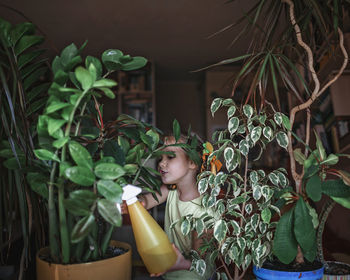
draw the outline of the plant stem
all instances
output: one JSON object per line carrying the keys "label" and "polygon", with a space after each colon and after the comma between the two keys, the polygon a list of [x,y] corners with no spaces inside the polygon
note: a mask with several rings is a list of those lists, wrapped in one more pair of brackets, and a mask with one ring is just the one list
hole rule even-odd
{"label": "plant stem", "polygon": [[50,254],[53,261],[58,262],[59,254],[59,250],[57,242],[58,234],[57,221],[55,205],[54,193],[53,184],[57,167],[58,162],[54,162],[51,171],[50,175],[49,190],[48,206],[49,226],[49,240]]}
{"label": "plant stem", "polygon": [[110,225],[109,229],[108,229],[103,238],[103,240],[101,246],[101,255],[104,256],[108,247],[110,239],[114,229],[114,226],[112,225]]}

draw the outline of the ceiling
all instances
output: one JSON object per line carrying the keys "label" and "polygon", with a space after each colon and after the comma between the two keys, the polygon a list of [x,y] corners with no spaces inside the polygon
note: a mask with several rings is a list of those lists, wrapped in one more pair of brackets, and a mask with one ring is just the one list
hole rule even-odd
{"label": "ceiling", "polygon": [[[31,20],[47,37],[48,48],[60,50],[65,46],[73,42],[79,46],[88,39],[88,45],[84,54],[99,56],[105,49],[116,48],[131,55],[141,55],[153,60],[156,64],[156,78],[162,80],[172,80],[195,79],[198,75],[189,72],[230,57],[241,55],[245,52],[246,44],[242,42],[232,48],[228,47],[234,37],[239,31],[239,27],[220,34],[210,39],[206,38],[233,22],[243,14],[251,0],[237,0],[229,4],[227,0],[88,0],[29,0],[0,0],[0,16],[13,23]],[[21,12],[26,16],[27,20],[5,7],[2,5],[7,5]]]}

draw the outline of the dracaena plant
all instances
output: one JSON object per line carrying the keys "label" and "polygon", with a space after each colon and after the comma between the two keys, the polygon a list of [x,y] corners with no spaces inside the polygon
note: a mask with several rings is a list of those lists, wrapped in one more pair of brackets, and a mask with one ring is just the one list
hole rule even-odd
{"label": "dracaena plant", "polygon": [[[261,169],[255,169],[252,165],[253,161],[258,159],[268,145],[278,145],[286,149],[288,144],[287,130],[286,128],[288,119],[283,113],[265,110],[258,112],[249,105],[239,106],[231,99],[215,98],[211,106],[212,115],[221,107],[227,109],[228,120],[226,129],[215,133],[213,137],[213,144],[214,148],[206,160],[205,164],[206,168],[198,176],[198,190],[203,196],[202,205],[214,219],[210,219],[205,215],[197,220],[192,217],[185,217],[181,222],[181,228],[184,234],[188,233],[191,228],[197,231],[200,237],[206,232],[212,230],[213,234],[211,238],[206,237],[200,252],[210,256],[210,260],[217,263],[218,276],[222,279],[241,279],[252,262],[259,267],[272,254],[272,242],[275,225],[271,220],[274,213],[279,214],[279,209],[275,204],[280,195],[290,190],[286,170],[282,167],[267,173]],[[205,263],[201,256],[194,253],[195,260],[192,267],[199,273],[205,271]],[[213,159],[223,159],[223,169],[218,172],[211,167]],[[255,150],[259,150],[258,157]]]}
{"label": "dracaena plant", "polygon": [[45,51],[41,48],[44,38],[38,35],[35,27],[32,23],[26,22],[13,25],[0,17],[0,112],[1,116],[0,135],[0,171],[1,175],[0,186],[1,191],[0,198],[0,213],[1,219],[0,226],[2,230],[1,237],[1,254],[0,259],[2,264],[8,264],[8,257],[17,253],[13,248],[18,248],[11,243],[15,241],[13,237],[18,235],[23,245],[19,263],[19,279],[23,279],[25,267],[27,266],[30,240],[31,236],[35,236],[36,244],[42,243],[45,233],[37,221],[43,221],[42,214],[44,210],[44,206],[39,198],[35,196],[25,180],[25,173],[33,164],[33,145],[35,137],[34,123],[37,119],[37,115],[42,109],[47,99],[45,92],[49,86],[45,81],[50,71],[44,55]]}
{"label": "dracaena plant", "polygon": [[48,91],[49,98],[42,115],[40,115],[37,123],[38,145],[34,152],[41,167],[31,171],[27,176],[28,181],[33,189],[47,201],[49,228],[49,243],[51,260],[56,263],[76,263],[100,259],[105,257],[113,229],[122,224],[121,215],[118,206],[121,202],[122,188],[127,183],[137,184],[152,191],[160,186],[157,171],[144,165],[159,151],[159,131],[150,125],[121,114],[116,120],[105,123],[103,119],[103,110],[97,99],[104,95],[110,98],[116,97],[112,89],[118,84],[107,77],[118,70],[127,71],[137,69],[144,66],[148,60],[142,57],[132,57],[114,49],[106,50],[99,59],[91,56],[81,57],[82,48],[79,49],[72,43],[64,49],[52,62],[53,80]]}

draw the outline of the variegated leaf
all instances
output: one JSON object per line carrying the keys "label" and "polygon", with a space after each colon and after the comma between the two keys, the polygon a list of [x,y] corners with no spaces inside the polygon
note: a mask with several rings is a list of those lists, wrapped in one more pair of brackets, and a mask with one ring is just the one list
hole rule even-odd
{"label": "variegated leaf", "polygon": [[236,106],[232,105],[233,106],[230,106],[227,112],[228,119],[229,119],[235,114],[236,110]]}
{"label": "variegated leaf", "polygon": [[197,219],[196,218],[195,227],[198,234],[199,237],[203,232],[205,228],[205,225],[203,219],[199,219],[201,218]]}
{"label": "variegated leaf", "polygon": [[216,197],[214,196],[210,196],[208,199],[207,203],[207,207],[209,208],[213,207],[216,203]]}
{"label": "variegated leaf", "polygon": [[254,184],[258,182],[259,178],[258,173],[256,171],[252,171],[250,174],[250,179]]}
{"label": "variegated leaf", "polygon": [[253,209],[252,204],[247,204],[246,203],[245,210],[249,215],[251,213]]}
{"label": "variegated leaf", "polygon": [[245,256],[243,265],[244,269],[248,268],[251,263],[252,259],[251,255],[250,254],[246,254]]}
{"label": "variegated leaf", "polygon": [[276,174],[277,174],[280,185],[284,187],[287,186],[288,181],[287,180],[286,176],[281,172],[277,171]]}
{"label": "variegated leaf", "polygon": [[196,271],[199,275],[203,276],[205,274],[206,268],[206,264],[204,260],[202,259],[201,259],[197,261],[196,264]]}
{"label": "variegated leaf", "polygon": [[252,185],[253,197],[257,202],[261,197],[262,195],[261,191],[261,187],[258,185],[254,185],[253,187]]}
{"label": "variegated leaf", "polygon": [[266,232],[267,228],[267,224],[263,222],[259,223],[259,231],[263,234]]}
{"label": "variegated leaf", "polygon": [[225,148],[224,152],[224,156],[226,163],[226,165],[232,161],[233,161],[234,153],[234,149],[230,147],[226,147],[228,148]]}
{"label": "variegated leaf", "polygon": [[190,233],[191,228],[191,224],[189,220],[187,219],[183,219],[185,220],[181,223],[181,227],[180,227],[182,234],[186,236],[186,235]]}
{"label": "variegated leaf", "polygon": [[226,235],[228,228],[226,222],[223,220],[219,220],[215,222],[214,229],[214,236],[217,241],[220,242],[226,237]]}
{"label": "variegated leaf", "polygon": [[272,131],[271,127],[267,126],[263,128],[263,134],[267,140],[268,139],[270,141],[272,140],[273,136],[273,129]]}
{"label": "variegated leaf", "polygon": [[242,237],[238,237],[237,239],[237,243],[241,249],[242,252],[246,247],[246,240]]}
{"label": "variegated leaf", "polygon": [[210,110],[211,109],[212,116],[214,117],[215,112],[218,110],[222,103],[222,98],[215,98],[212,102],[211,106]]}
{"label": "variegated leaf", "polygon": [[239,134],[241,134],[245,133],[246,129],[245,130],[245,125],[240,125],[237,130],[238,135]]}
{"label": "variegated leaf", "polygon": [[199,181],[198,186],[198,190],[200,194],[202,194],[207,190],[208,186],[208,182],[207,178],[203,178]]}
{"label": "variegated leaf", "polygon": [[282,123],[282,114],[280,112],[276,112],[274,115],[274,119],[276,123],[280,126]]}
{"label": "variegated leaf", "polygon": [[267,117],[266,118],[266,114],[263,114],[259,116],[259,122],[264,125]]}
{"label": "variegated leaf", "polygon": [[264,170],[260,169],[257,171],[260,177],[264,178],[266,175]]}
{"label": "variegated leaf", "polygon": [[251,132],[250,137],[253,142],[254,142],[254,144],[260,139],[262,131],[262,128],[259,126],[255,127],[254,127]]}
{"label": "variegated leaf", "polygon": [[276,138],[279,145],[284,148],[287,149],[289,142],[288,137],[286,133],[282,131],[281,131],[277,133]]}
{"label": "variegated leaf", "polygon": [[256,230],[256,228],[257,228],[260,221],[260,215],[256,213],[251,217],[251,224],[253,229]]}
{"label": "variegated leaf", "polygon": [[227,237],[224,242],[223,242],[221,246],[220,251],[222,255],[226,254],[231,245],[233,244],[234,240],[232,237]]}
{"label": "variegated leaf", "polygon": [[268,176],[268,177],[271,182],[272,183],[277,186],[279,182],[279,179],[277,175],[273,172],[271,172]]}
{"label": "variegated leaf", "polygon": [[233,135],[237,130],[239,126],[239,121],[238,117],[231,117],[233,118],[229,119],[228,125],[228,129],[231,135]]}
{"label": "variegated leaf", "polygon": [[248,104],[247,104],[243,106],[243,111],[245,115],[249,118],[251,118],[253,114],[253,108]]}
{"label": "variegated leaf", "polygon": [[249,146],[248,142],[244,139],[240,141],[239,144],[239,149],[241,153],[245,156],[247,156],[249,151]]}
{"label": "variegated leaf", "polygon": [[233,230],[234,234],[239,235],[241,233],[241,229],[238,223],[239,222],[234,221],[236,220],[231,220],[230,222],[233,228]]}
{"label": "variegated leaf", "polygon": [[215,196],[215,197],[219,195],[221,188],[219,186],[215,186],[212,190],[211,192],[211,196]]}
{"label": "variegated leaf", "polygon": [[239,251],[238,247],[234,245],[235,246],[231,246],[230,250],[228,252],[229,257],[230,255],[231,260],[235,262],[237,255],[238,257]]}

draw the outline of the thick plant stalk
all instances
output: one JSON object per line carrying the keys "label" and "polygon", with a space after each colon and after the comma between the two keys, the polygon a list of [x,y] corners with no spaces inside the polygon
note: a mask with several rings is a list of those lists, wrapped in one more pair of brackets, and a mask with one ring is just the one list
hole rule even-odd
{"label": "thick plant stalk", "polygon": [[[312,79],[314,83],[314,89],[312,93],[310,98],[305,102],[292,108],[290,115],[290,119],[291,131],[295,120],[295,116],[297,112],[304,110],[310,107],[315,100],[332,84],[337,80],[344,71],[346,66],[348,62],[348,56],[347,52],[344,47],[344,40],[342,31],[338,27],[339,40],[339,44],[343,54],[344,60],[342,65],[335,77],[328,82],[324,87],[320,89],[320,83],[317,75],[313,65],[313,54],[311,48],[303,41],[300,28],[295,19],[294,5],[293,1],[289,0],[280,0],[289,5],[289,14],[290,20],[293,25],[298,44],[305,50],[307,58],[308,63],[307,64],[308,69],[311,74]],[[296,171],[296,161],[294,157],[292,143],[292,134],[290,130],[288,133],[289,144],[288,145],[288,151],[290,159],[290,163],[292,175],[296,185],[296,189],[297,193],[301,193],[301,186],[302,174],[298,174]]]}
{"label": "thick plant stalk", "polygon": [[325,225],[326,222],[330,213],[334,207],[336,203],[335,201],[331,200],[324,205],[324,206],[322,210],[321,217],[319,225],[317,232],[317,246],[318,254],[320,258],[320,260],[326,268],[327,265],[327,262],[325,261],[323,253],[322,238],[323,233]]}

